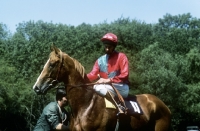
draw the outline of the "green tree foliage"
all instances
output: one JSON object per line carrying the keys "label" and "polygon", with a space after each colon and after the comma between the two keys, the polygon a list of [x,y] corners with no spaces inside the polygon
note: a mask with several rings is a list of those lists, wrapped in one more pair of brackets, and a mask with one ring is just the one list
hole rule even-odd
{"label": "green tree foliage", "polygon": [[10,34],[8,30],[6,25],[1,23],[0,24],[0,55],[2,55],[2,56],[7,54],[8,53],[7,50],[8,46],[6,45],[6,41],[10,38]]}
{"label": "green tree foliage", "polygon": [[[33,92],[32,87],[48,58],[50,51],[50,45],[53,43],[62,50],[79,61],[85,68],[87,73],[91,70],[93,65],[97,58],[103,54],[103,47],[100,39],[106,32],[114,32],[118,37],[118,45],[116,50],[126,53],[129,60],[130,70],[130,94],[150,93],[155,95],[165,102],[172,112],[172,130],[176,131],[184,129],[186,124],[198,123],[200,116],[198,109],[200,105],[199,101],[200,57],[200,19],[193,18],[189,12],[188,14],[174,16],[167,14],[162,18],[160,18],[158,23],[154,24],[147,24],[143,22],[122,17],[115,21],[109,24],[106,21],[100,24],[92,25],[83,23],[75,27],[69,25],[48,23],[41,21],[31,21],[19,23],[17,27],[16,31],[13,35],[7,30],[6,25],[0,23],[0,66],[0,110],[4,115],[0,115],[0,129],[8,130],[32,130],[43,108],[48,102],[53,100],[55,91],[51,91],[45,96],[38,96]],[[11,129],[10,124],[16,125]],[[12,118],[12,122],[8,121]]]}
{"label": "green tree foliage", "polygon": [[[41,96],[39,97],[33,92],[32,87],[33,83],[30,83],[22,78],[17,78],[17,73],[16,68],[8,64],[4,59],[0,59],[0,66],[1,64],[0,73],[1,71],[0,80],[1,78],[0,85],[0,110],[1,114],[0,121],[0,129],[4,129],[9,131],[18,130],[23,131],[27,130],[32,130],[33,126],[35,126],[35,124],[43,108],[49,101],[49,100],[53,100],[54,94],[53,96],[51,92],[49,95],[48,93],[46,97]],[[54,93],[55,95],[55,90]]]}
{"label": "green tree foliage", "polygon": [[187,53],[190,49],[191,48],[198,46],[199,46],[200,42],[199,38],[200,36],[200,29],[199,31],[200,25],[200,19],[194,18],[192,17],[190,13],[185,14],[176,16],[173,16],[169,14],[166,14],[163,19],[159,19],[159,23],[154,26],[154,31],[156,39],[156,40],[160,42],[160,47],[168,51],[173,54],[183,54]]}
{"label": "green tree foliage", "polygon": [[[137,74],[135,78],[137,83],[136,84],[139,91],[137,92],[144,93],[149,93],[154,94],[160,98],[166,103],[172,107],[179,106],[179,102],[183,102],[182,101],[181,95],[186,91],[186,88],[180,77],[177,77],[177,71],[178,71],[176,59],[173,58],[172,55],[159,48],[158,43],[154,43],[156,44],[151,45],[143,50],[138,54],[137,55],[137,62],[136,67],[137,67],[135,71]],[[180,96],[181,97],[176,97],[176,96]]]}
{"label": "green tree foliage", "polygon": [[187,73],[187,78],[185,78],[185,82],[191,84],[193,84],[194,82],[194,84],[199,82],[200,78],[200,74],[199,76],[200,72],[200,49],[196,47],[191,49],[190,50],[186,55],[186,58],[185,58],[187,62],[187,67],[186,65],[185,69]]}
{"label": "green tree foliage", "polygon": [[[10,66],[5,60],[1,59],[0,62],[1,67],[0,70],[1,73],[0,78],[1,79],[0,84],[0,113],[1,111],[0,124],[1,122],[0,129],[5,128],[8,130],[24,130],[26,126],[26,117],[27,117],[29,116],[25,113],[27,112],[25,108],[23,108],[29,106],[31,100],[32,100],[30,91],[31,92],[34,92],[30,89],[32,88],[27,88],[29,85],[23,82],[21,78],[16,81],[15,73],[16,75],[15,68],[15,67]],[[12,123],[12,126],[9,124]],[[25,117],[21,117],[24,116],[26,116]]]}
{"label": "green tree foliage", "polygon": [[[116,26],[116,30],[113,32],[117,32],[119,34],[117,34],[119,41],[119,45],[123,47],[121,47],[122,49],[120,50],[127,49],[132,49],[127,52],[134,54],[139,51],[140,51],[145,48],[149,45],[153,43],[153,39],[152,34],[153,34],[152,30],[152,26],[150,24],[142,23],[136,20],[132,20],[132,22],[128,17],[127,19],[121,18],[119,19],[112,24],[115,26]],[[126,52],[128,50],[125,50]]]}

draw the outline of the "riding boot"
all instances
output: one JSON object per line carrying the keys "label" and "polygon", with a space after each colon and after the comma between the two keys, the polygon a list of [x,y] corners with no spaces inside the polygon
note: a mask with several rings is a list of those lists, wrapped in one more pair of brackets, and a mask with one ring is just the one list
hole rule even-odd
{"label": "riding boot", "polygon": [[114,104],[114,106],[118,109],[119,113],[117,114],[124,114],[126,112],[122,111],[124,110],[119,107],[121,106],[118,106],[118,105],[111,93],[108,91],[105,96],[105,98],[109,100],[110,102]]}

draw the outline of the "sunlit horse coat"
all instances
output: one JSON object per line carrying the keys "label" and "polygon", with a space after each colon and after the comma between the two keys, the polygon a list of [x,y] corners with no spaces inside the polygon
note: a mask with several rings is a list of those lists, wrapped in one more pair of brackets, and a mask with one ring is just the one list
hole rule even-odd
{"label": "sunlit horse coat", "polygon": [[[52,51],[50,54],[49,58],[44,67],[36,82],[33,87],[33,90],[38,94],[46,94],[53,86],[55,81],[63,82],[66,87],[67,96],[71,109],[72,115],[70,123],[70,131],[114,131],[116,126],[117,119],[116,115],[117,111],[106,107],[104,100],[104,98],[98,95],[91,90],[91,84],[87,78],[85,72],[84,67],[76,60],[52,45]],[[165,103],[155,96],[150,94],[140,94],[134,96],[140,106],[143,112],[142,114],[131,115],[131,116],[128,115],[121,119],[119,119],[120,131],[168,131],[170,126],[171,118],[171,113],[169,109],[165,104]]]}

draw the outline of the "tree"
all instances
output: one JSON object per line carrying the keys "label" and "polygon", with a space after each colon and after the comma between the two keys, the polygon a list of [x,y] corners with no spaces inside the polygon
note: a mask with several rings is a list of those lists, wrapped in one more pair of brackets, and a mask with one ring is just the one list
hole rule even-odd
{"label": "tree", "polygon": [[192,17],[190,13],[185,14],[176,16],[173,16],[169,14],[166,14],[163,19],[159,19],[159,23],[154,26],[155,38],[160,44],[159,43],[160,48],[161,48],[173,54],[184,54],[188,52],[189,52],[190,49],[196,46],[199,47],[200,43],[200,29],[199,31],[200,25],[200,19],[194,18]]}

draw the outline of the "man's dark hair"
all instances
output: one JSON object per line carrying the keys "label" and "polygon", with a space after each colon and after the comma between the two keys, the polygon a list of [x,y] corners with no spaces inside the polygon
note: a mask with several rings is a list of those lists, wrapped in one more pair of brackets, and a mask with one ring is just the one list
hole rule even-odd
{"label": "man's dark hair", "polygon": [[56,96],[56,100],[61,100],[63,96],[64,98],[66,96],[66,92],[65,88],[63,86],[64,89],[57,89]]}

